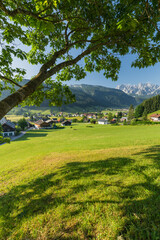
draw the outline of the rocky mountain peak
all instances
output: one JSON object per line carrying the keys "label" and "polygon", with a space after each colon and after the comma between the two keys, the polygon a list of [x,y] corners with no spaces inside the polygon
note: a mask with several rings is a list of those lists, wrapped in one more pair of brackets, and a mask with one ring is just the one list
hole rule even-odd
{"label": "rocky mountain peak", "polygon": [[154,96],[160,94],[160,86],[156,84],[146,83],[140,83],[136,85],[126,84],[119,85],[115,88],[121,90],[127,94],[134,96]]}

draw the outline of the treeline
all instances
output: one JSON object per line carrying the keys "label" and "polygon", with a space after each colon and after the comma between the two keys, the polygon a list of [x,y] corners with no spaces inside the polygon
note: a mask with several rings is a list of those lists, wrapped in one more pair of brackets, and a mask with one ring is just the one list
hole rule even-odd
{"label": "treeline", "polygon": [[135,117],[137,118],[142,117],[142,116],[156,111],[160,109],[160,95],[156,95],[158,96],[155,96],[142,102],[141,104],[136,107],[135,112]]}

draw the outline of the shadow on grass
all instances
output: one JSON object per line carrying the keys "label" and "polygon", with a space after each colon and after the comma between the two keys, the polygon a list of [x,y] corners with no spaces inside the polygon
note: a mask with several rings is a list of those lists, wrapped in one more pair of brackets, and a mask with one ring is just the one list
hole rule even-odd
{"label": "shadow on grass", "polygon": [[28,131],[26,134],[19,138],[13,141],[23,141],[30,140],[30,138],[34,138],[45,137],[47,136],[49,132],[53,132],[57,131],[56,132],[60,130],[64,129],[64,127],[60,127],[55,129],[51,129],[45,130],[47,129],[34,130]]}
{"label": "shadow on grass", "polygon": [[26,134],[19,138],[13,141],[22,141],[31,140],[29,139],[33,138],[45,137],[49,134],[45,133],[41,133],[37,132],[38,133],[34,132],[27,132]]}
{"label": "shadow on grass", "polygon": [[[20,224],[30,218],[40,214],[44,214],[50,210],[55,211],[59,207],[63,206],[62,211],[67,211],[67,215],[74,218],[78,217],[84,213],[89,211],[89,206],[96,206],[97,203],[103,206],[113,205],[118,206],[117,210],[122,210],[125,217],[125,223],[115,231],[115,239],[119,236],[123,239],[151,239],[156,240],[160,239],[160,210],[160,190],[159,183],[155,181],[158,177],[158,173],[151,174],[149,170],[153,167],[160,168],[160,146],[156,146],[138,154],[143,156],[147,159],[153,160],[151,165],[137,165],[133,159],[125,158],[114,158],[92,162],[71,162],[60,168],[56,171],[43,177],[37,179],[27,184],[17,186],[12,188],[7,194],[0,197],[1,205],[0,210],[0,214],[3,218],[3,225],[2,238],[7,239]],[[74,229],[70,230],[69,237],[65,237],[60,233],[67,231],[67,225],[57,230],[60,234],[47,239],[96,239],[95,231],[95,226],[101,219],[101,212],[96,222],[92,222],[92,226],[89,233],[89,226],[83,228],[81,223],[75,225]],[[98,196],[99,193],[98,188],[106,191],[111,187],[116,187],[116,191],[111,191],[109,196],[104,194],[103,199]],[[125,185],[123,181],[127,177],[135,174],[135,177],[143,179],[137,183],[132,181]],[[85,196],[91,191],[98,191],[96,197],[89,198]],[[76,237],[71,233],[75,231],[82,232],[82,238]],[[105,176],[112,180],[106,183]],[[64,222],[66,216],[59,221]],[[38,239],[31,236],[29,239]],[[69,208],[72,206],[76,206],[76,208]],[[29,232],[27,236],[32,233]]]}
{"label": "shadow on grass", "polygon": [[[142,183],[133,184],[129,187],[127,187],[125,191],[123,191],[122,195],[123,199],[128,199],[125,205],[124,210],[125,208],[125,213],[128,217],[128,220],[127,220],[123,230],[121,233],[124,239],[129,239],[160,240],[160,172],[159,174],[160,168],[160,145],[156,145],[149,148],[142,152],[134,155],[139,156],[143,156],[145,160],[150,160],[148,164],[139,166],[135,166],[133,170],[137,173],[137,179],[140,175],[143,179]],[[142,195],[135,199],[135,196],[139,189],[141,189]],[[148,197],[144,196],[148,194]]]}

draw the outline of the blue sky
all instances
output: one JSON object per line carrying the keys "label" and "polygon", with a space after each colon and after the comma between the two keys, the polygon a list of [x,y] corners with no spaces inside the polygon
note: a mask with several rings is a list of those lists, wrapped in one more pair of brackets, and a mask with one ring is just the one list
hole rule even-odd
{"label": "blue sky", "polygon": [[[135,58],[135,56],[131,55],[128,54],[122,58],[121,71],[120,69],[119,77],[118,81],[114,82],[110,79],[106,79],[103,75],[103,73],[99,73],[95,72],[90,74],[88,72],[85,79],[78,81],[72,80],[68,82],[64,82],[68,84],[68,85],[73,84],[82,84],[99,85],[107,87],[115,88],[117,85],[126,84],[150,83],[160,85],[160,63],[158,63],[154,66],[142,69],[135,68],[131,68],[131,64],[132,62]],[[27,73],[25,77],[29,79],[30,78],[38,73],[40,66],[40,65],[34,66],[30,65],[26,62],[20,62],[19,60],[15,60],[14,62],[14,66],[19,65],[17,66],[23,65],[20,67],[24,68],[23,67],[27,69]],[[54,75],[53,78],[54,80]]]}

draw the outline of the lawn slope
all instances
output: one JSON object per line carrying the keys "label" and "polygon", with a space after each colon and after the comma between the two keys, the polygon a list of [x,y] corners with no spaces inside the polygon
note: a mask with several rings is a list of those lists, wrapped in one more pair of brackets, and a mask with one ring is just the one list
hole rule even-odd
{"label": "lawn slope", "polygon": [[160,207],[160,144],[159,126],[103,126],[83,124],[74,124],[72,128],[68,127],[58,130],[47,130],[33,131],[29,132],[20,139],[11,143],[0,146],[0,179],[1,183],[0,200],[0,219],[1,228],[0,239],[45,239],[43,240],[54,239],[101,239],[143,239],[160,239],[160,217],[159,213]]}

